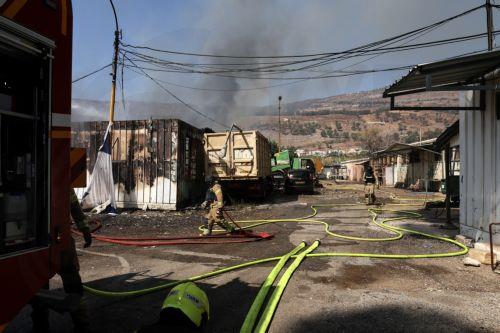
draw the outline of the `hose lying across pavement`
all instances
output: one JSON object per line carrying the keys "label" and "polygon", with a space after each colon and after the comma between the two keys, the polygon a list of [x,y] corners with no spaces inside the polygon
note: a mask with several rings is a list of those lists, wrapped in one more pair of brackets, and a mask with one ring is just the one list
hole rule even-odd
{"label": "hose lying across pavement", "polygon": [[[397,235],[393,237],[373,238],[357,237],[337,234],[328,230],[329,225],[324,221],[308,219],[317,215],[317,207],[335,207],[341,205],[317,205],[312,207],[313,213],[305,217],[296,219],[283,219],[239,221],[240,224],[251,224],[243,227],[245,229],[252,228],[261,225],[272,223],[309,223],[324,224],[326,233],[331,236],[345,239],[361,241],[392,241],[402,238],[404,232],[427,237],[452,244],[460,248],[460,250],[456,251],[440,253],[422,254],[391,254],[369,253],[334,252],[314,253],[307,254],[306,257],[363,257],[385,259],[407,259],[438,258],[458,256],[466,254],[469,250],[466,246],[452,239],[418,231],[412,229],[387,225],[386,223],[393,221],[406,219],[411,217],[416,218],[421,217],[421,214],[415,212],[374,208],[368,209],[372,216],[372,221],[378,226]],[[100,290],[84,285],[86,291],[95,295],[106,297],[127,297],[143,295],[170,288],[182,283],[190,281],[192,282],[240,269],[269,262],[281,260],[282,256],[265,258],[236,265],[217,270],[185,279],[144,289],[129,291],[108,291]],[[389,218],[385,218],[377,222],[378,215],[383,212],[393,212],[400,216]],[[295,254],[292,258],[296,258]]]}
{"label": "hose lying across pavement", "polygon": [[[319,246],[319,241],[315,241],[309,248],[298,254],[307,244],[303,242],[285,256],[266,258],[257,260],[228,267],[186,279],[139,290],[118,292],[98,290],[84,285],[86,291],[95,295],[106,297],[127,297],[143,295],[170,288],[182,283],[190,281],[195,281],[215,276],[232,271],[272,261],[279,261],[264,282],[248,313],[241,330],[242,333],[265,333],[271,322],[285,288],[294,272],[306,257],[362,257],[386,259],[407,259],[452,257],[466,254],[469,250],[466,246],[454,240],[448,238],[422,232],[407,228],[391,226],[386,224],[387,222],[406,219],[410,217],[421,217],[420,213],[400,210],[392,210],[373,208],[368,210],[372,216],[372,222],[378,226],[396,235],[395,236],[382,238],[368,238],[342,235],[329,231],[329,224],[323,221],[309,219],[317,215],[317,207],[333,207],[341,205],[317,205],[312,207],[313,213],[305,217],[296,219],[286,219],[239,221],[239,223],[251,224],[241,228],[245,229],[271,223],[286,223],[290,222],[301,223],[313,223],[325,225],[325,232],[329,235],[337,238],[364,241],[392,241],[402,238],[404,232],[419,235],[457,245],[461,250],[451,252],[424,254],[388,254],[366,253],[346,253],[338,252],[310,253]],[[255,329],[253,329],[262,305],[274,281],[290,257],[295,259],[283,274],[268,302]],[[385,218],[378,222],[377,218],[381,212],[391,212],[401,216]]]}
{"label": "hose lying across pavement", "polygon": [[[121,245],[143,247],[156,246],[198,244],[222,244],[243,243],[256,241],[273,238],[273,235],[264,232],[254,233],[246,231],[242,231],[238,233],[232,233],[224,232],[217,235],[203,236],[195,235],[197,236],[172,237],[138,238],[123,237],[107,236],[94,233],[102,227],[101,223],[97,221],[93,221],[98,225],[92,229],[92,237],[97,240],[103,242]],[[72,228],[73,233],[81,236],[82,233]]]}
{"label": "hose lying across pavement", "polygon": [[269,291],[280,272],[290,258],[306,246],[306,242],[301,242],[298,246],[287,254],[281,257],[279,261],[267,277],[261,287],[256,297],[255,298],[242,326],[240,333],[250,333],[254,326],[262,305],[264,302]]}
{"label": "hose lying across pavement", "polygon": [[261,316],[261,318],[254,332],[261,333],[265,333],[271,322],[275,311],[276,310],[281,297],[283,295],[285,288],[289,281],[292,275],[306,256],[314,250],[319,246],[319,242],[317,239],[313,244],[304,251],[297,255],[292,263],[283,274],[283,275],[278,283],[276,288],[270,298],[268,303]]}

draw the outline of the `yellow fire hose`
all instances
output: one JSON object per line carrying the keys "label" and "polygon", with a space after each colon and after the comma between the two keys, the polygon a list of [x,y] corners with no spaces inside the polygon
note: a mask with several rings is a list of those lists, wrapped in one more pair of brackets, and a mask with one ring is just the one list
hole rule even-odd
{"label": "yellow fire hose", "polygon": [[[392,221],[399,220],[411,217],[422,217],[419,213],[413,212],[381,209],[375,208],[369,209],[373,216],[372,221],[376,221],[379,213],[386,211],[406,215],[384,219],[380,222],[375,224],[398,235],[398,236],[378,239],[372,238],[357,237],[337,234],[329,231],[327,223],[322,221],[305,219],[311,216],[314,217],[317,213],[317,209],[313,207],[313,214],[299,219],[283,219],[240,221],[238,223],[252,223],[243,227],[244,229],[271,223],[314,223],[326,225],[325,230],[330,235],[335,237],[342,236],[343,239],[352,239],[361,241],[365,240],[372,241],[386,241],[390,238],[391,240],[400,239],[403,232],[411,233],[446,242],[455,245],[461,249],[456,251],[442,253],[420,254],[390,254],[368,253],[331,252],[308,254],[307,257],[363,257],[387,259],[409,259],[450,257],[463,255],[468,252],[468,248],[464,245],[452,239],[401,227],[390,226],[385,223]],[[107,291],[95,289],[85,285],[83,286],[86,291],[95,295],[107,297],[123,297],[138,296],[170,288],[182,283],[190,281],[195,281],[218,275],[235,270],[240,269],[259,264],[280,260],[281,256],[275,257],[265,258],[236,265],[214,271],[185,279],[144,289],[129,291]]]}
{"label": "yellow fire hose", "polygon": [[306,242],[301,242],[298,246],[287,254],[282,257],[267,277],[261,287],[256,297],[255,298],[242,326],[240,333],[251,333],[261,307],[264,302],[267,295],[275,280],[282,269],[290,258],[295,254],[301,250],[306,246]]}
{"label": "yellow fire hose", "polygon": [[294,261],[286,270],[278,283],[276,288],[271,296],[267,305],[263,312],[260,320],[254,332],[261,333],[267,332],[267,330],[272,320],[275,311],[278,305],[280,299],[284,292],[285,288],[294,272],[309,253],[310,253],[319,246],[319,242],[317,239],[313,244],[304,251],[296,256]]}
{"label": "yellow fire hose", "polygon": [[[84,285],[86,291],[97,296],[110,297],[130,297],[143,295],[170,288],[182,283],[190,281],[196,281],[256,265],[274,261],[280,261],[264,282],[265,289],[257,295],[256,299],[250,310],[241,332],[251,332],[263,302],[272,284],[283,267],[290,258],[297,259],[287,270],[278,284],[276,295],[272,295],[268,306],[264,312],[258,325],[254,332],[265,332],[272,318],[280,298],[293,272],[304,258],[325,257],[362,257],[384,259],[413,259],[450,257],[463,255],[468,252],[468,247],[452,239],[407,228],[392,226],[386,223],[411,218],[420,218],[421,214],[411,211],[376,208],[368,209],[372,217],[372,223],[394,235],[389,237],[373,238],[343,235],[330,231],[330,226],[327,222],[313,219],[318,213],[318,208],[331,207],[356,206],[360,204],[326,204],[310,206],[312,213],[301,218],[283,219],[267,219],[238,221],[239,224],[243,224],[242,228],[247,229],[272,223],[305,223],[322,224],[327,235],[338,238],[349,240],[375,242],[392,241],[401,239],[405,232],[449,243],[458,247],[457,251],[439,253],[415,254],[411,253],[407,254],[360,253],[340,252],[311,253],[320,243],[316,242],[304,252],[297,254],[306,244],[302,244],[284,256],[265,258],[236,265],[217,270],[185,279],[144,289],[129,291],[110,291],[100,290]],[[395,217],[384,218],[378,222],[379,215],[384,212],[394,213]],[[392,205],[411,206],[411,204],[389,204]]]}

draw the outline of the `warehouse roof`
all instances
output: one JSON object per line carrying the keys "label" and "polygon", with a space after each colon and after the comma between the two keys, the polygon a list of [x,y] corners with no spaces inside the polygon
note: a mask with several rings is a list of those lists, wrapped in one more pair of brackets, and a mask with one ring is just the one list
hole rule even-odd
{"label": "warehouse roof", "polygon": [[383,97],[390,97],[427,91],[437,88],[458,86],[475,83],[479,82],[483,76],[491,72],[500,67],[500,50],[464,56],[449,59],[415,66],[406,76],[397,81],[384,91]]}
{"label": "warehouse roof", "polygon": [[406,144],[408,143],[394,143],[385,149],[375,152],[374,155],[378,156],[382,155],[386,155],[401,154],[406,153],[417,150],[432,151],[433,144],[436,142],[436,138],[431,139],[427,140]]}

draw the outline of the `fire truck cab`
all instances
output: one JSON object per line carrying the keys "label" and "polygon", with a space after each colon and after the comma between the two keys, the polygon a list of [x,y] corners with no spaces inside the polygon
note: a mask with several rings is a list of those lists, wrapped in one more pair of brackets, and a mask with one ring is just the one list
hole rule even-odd
{"label": "fire truck cab", "polygon": [[59,269],[59,252],[69,245],[70,232],[69,214],[70,166],[69,162],[70,144],[71,94],[72,16],[70,0],[0,0],[0,275],[2,282],[0,286],[0,331],[33,297]]}

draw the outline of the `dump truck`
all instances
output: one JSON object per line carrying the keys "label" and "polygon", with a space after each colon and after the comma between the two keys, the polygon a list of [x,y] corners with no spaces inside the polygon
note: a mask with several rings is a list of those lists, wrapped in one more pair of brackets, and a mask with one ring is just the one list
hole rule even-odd
{"label": "dump truck", "polygon": [[293,157],[288,150],[284,150],[274,154],[274,155],[271,159],[273,183],[276,189],[284,189],[285,184],[288,176],[288,171],[293,170],[308,170],[312,172],[316,183],[318,179],[318,175],[323,171],[323,165],[320,159],[316,157]]}
{"label": "dump truck", "polygon": [[205,176],[218,180],[226,193],[237,196],[265,197],[273,190],[270,158],[271,156],[271,146],[269,141],[258,131],[233,131],[231,130],[227,132],[211,133],[204,133],[205,167]]}

